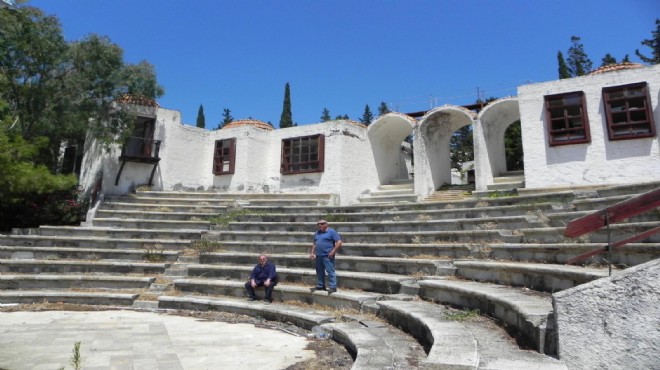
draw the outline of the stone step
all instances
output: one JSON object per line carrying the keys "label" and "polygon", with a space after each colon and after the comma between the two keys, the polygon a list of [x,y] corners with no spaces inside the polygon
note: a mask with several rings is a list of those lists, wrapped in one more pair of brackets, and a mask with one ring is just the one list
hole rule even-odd
{"label": "stone step", "polygon": [[25,273],[29,274],[40,273],[58,273],[62,274],[73,273],[101,273],[124,274],[130,273],[135,274],[156,274],[163,273],[170,264],[161,263],[114,262],[75,260],[13,260],[2,259],[0,262],[0,272],[9,273]]}
{"label": "stone step", "polygon": [[494,176],[493,181],[495,184],[508,183],[524,183],[524,175],[505,175],[507,176],[503,176],[495,177]]}
{"label": "stone step", "polygon": [[182,229],[149,229],[127,228],[96,227],[58,226],[40,226],[39,228],[29,229],[12,229],[12,235],[30,235],[79,237],[140,239],[159,240],[166,239],[173,240],[197,240],[201,238],[202,230]]}
{"label": "stone step", "polygon": [[200,214],[212,214],[226,212],[234,207],[227,206],[195,205],[186,204],[182,205],[170,204],[140,203],[132,202],[125,202],[109,201],[105,200],[99,207],[98,212],[125,211],[136,213],[148,212],[151,213],[188,213],[193,215]]}
{"label": "stone step", "polygon": [[160,296],[158,299],[160,309],[180,309],[200,311],[206,311],[213,310],[255,317],[260,317],[267,320],[282,322],[288,322],[305,329],[310,330],[315,326],[335,321],[337,317],[330,312],[303,307],[282,304],[266,305],[260,302],[248,302],[244,300],[234,299],[225,297],[221,298],[200,296]]}
{"label": "stone step", "polygon": [[599,198],[595,198],[577,199],[572,202],[573,206],[575,207],[576,211],[592,211],[603,209],[616,204],[617,203],[630,199],[641,194],[632,194],[630,195],[626,194],[624,195],[619,195]]}
{"label": "stone step", "polygon": [[[604,247],[605,243],[549,243],[545,244],[531,243],[453,243],[437,244],[385,243],[355,243],[345,242],[338,256],[338,260],[346,256],[413,258],[440,259],[463,259],[468,258],[525,261],[544,263],[563,264],[569,259],[585,252]],[[249,241],[221,241],[218,252],[285,254],[305,255],[309,252],[310,242],[271,242],[267,241],[256,243]],[[629,266],[641,264],[660,257],[660,243],[631,243],[625,247],[617,249],[613,255],[612,263]],[[603,264],[606,254],[595,256],[583,262],[589,264]]]}
{"label": "stone step", "polygon": [[190,246],[190,241],[186,240],[127,238],[116,238],[84,237],[71,235],[55,236],[31,235],[10,235],[6,236],[0,235],[0,245],[9,246],[59,247],[63,247],[99,249],[126,249],[141,250],[155,246],[159,246],[168,251],[180,251]]}
{"label": "stone step", "polygon": [[507,179],[499,179],[499,182],[492,184],[487,184],[487,190],[492,192],[493,191],[503,191],[512,190],[520,188],[524,188],[525,184],[524,181],[510,181]]}
{"label": "stone step", "polygon": [[225,213],[227,209],[218,210],[217,212],[179,212],[175,210],[168,212],[155,212],[143,210],[137,210],[133,207],[130,206],[131,210],[107,209],[100,209],[96,211],[95,220],[104,218],[117,219],[115,218],[124,219],[160,220],[175,221],[207,221],[217,216],[221,213]]}
{"label": "stone step", "polygon": [[[392,294],[399,293],[403,285],[415,280],[415,277],[402,275],[379,273],[371,273],[347,271],[337,271],[339,289],[359,289],[363,291],[387,294]],[[247,280],[254,266],[228,265],[188,265],[188,276],[229,279],[239,281],[247,281]],[[310,287],[315,286],[316,282],[316,273],[312,266],[306,269],[298,268],[278,268],[277,271],[280,283],[294,283],[303,284]]]}
{"label": "stone step", "polygon": [[534,348],[542,353],[553,355],[557,353],[556,331],[550,294],[500,285],[467,281],[443,279],[419,281],[420,290],[419,294],[422,298],[436,302],[469,309],[478,309],[480,313],[490,315],[501,321],[519,335]]}
{"label": "stone step", "polygon": [[0,275],[0,289],[5,290],[37,290],[68,289],[110,289],[114,290],[123,289],[147,289],[155,281],[155,277],[114,276],[71,275],[19,274],[21,275]]}
{"label": "stone step", "polygon": [[[324,291],[310,291],[314,284],[308,286],[294,285],[283,283],[278,283],[273,290],[273,299],[277,302],[299,302],[318,305],[333,309],[354,309],[360,311],[370,310],[365,305],[388,297],[379,293],[340,289],[335,293],[329,294]],[[241,281],[213,279],[184,279],[174,279],[174,286],[176,290],[186,293],[193,293],[211,296],[223,296],[237,298],[247,298],[247,293],[244,285],[247,279]],[[264,288],[256,288],[256,294],[260,299],[264,299]]]}
{"label": "stone step", "polygon": [[[560,212],[549,214],[544,214],[540,217],[547,219],[548,226],[561,227],[565,227],[570,221],[593,213],[593,210],[586,210],[584,211]],[[648,212],[629,218],[618,223],[652,222],[660,221],[660,212]]]}
{"label": "stone step", "polygon": [[161,230],[169,229],[194,230],[208,230],[212,227],[210,221],[196,220],[152,220],[140,218],[139,219],[113,218],[101,218],[97,217],[93,219],[93,226],[100,228],[111,228],[134,229]]}
{"label": "stone step", "polygon": [[598,268],[590,267],[514,262],[484,261],[465,260],[461,261],[454,261],[453,265],[456,267],[456,275],[469,280],[494,283],[502,285],[525,287],[537,291],[543,291],[552,293],[563,290],[604,277],[609,276],[607,268]]}
{"label": "stone step", "polygon": [[609,186],[596,189],[598,197],[610,197],[620,195],[633,195],[645,193],[660,188],[660,182],[656,181],[657,182],[648,182],[615,186]]}
{"label": "stone step", "polygon": [[131,260],[135,261],[148,259],[146,258],[158,259],[162,258],[162,261],[176,261],[179,255],[177,251],[157,250],[136,250],[114,249],[86,248],[46,247],[6,246],[0,246],[0,259],[40,259],[44,260],[65,259],[88,260]]}
{"label": "stone step", "polygon": [[[389,274],[410,275],[417,274],[442,276],[447,275],[454,275],[455,271],[454,267],[450,261],[406,258],[355,257],[347,256],[341,256],[335,260],[335,266],[337,270],[384,273]],[[258,253],[202,253],[199,259],[199,264],[214,265],[228,264],[233,265],[241,265],[253,267],[256,263],[259,255]],[[269,260],[279,268],[313,268],[315,262],[309,258],[308,254],[293,255],[289,254],[268,254]]]}
{"label": "stone step", "polygon": [[[578,238],[568,238],[563,235],[566,227],[549,227],[545,228],[527,228],[516,230],[516,233],[521,235],[520,242],[531,243],[549,243],[570,242],[575,240],[594,243],[606,243],[608,240],[608,228],[602,228],[597,231]],[[614,224],[609,227],[611,235],[612,241],[622,240],[634,236],[651,229],[660,226],[660,221],[652,222],[633,222],[618,224]],[[648,237],[643,241],[655,243],[660,242],[660,234],[656,234]]]}
{"label": "stone step", "polygon": [[[478,218],[435,220],[397,221],[376,221],[346,222],[332,222],[330,226],[340,233],[353,232],[402,232],[435,231],[480,230],[507,229],[518,229],[531,227],[539,223],[536,216],[527,215],[525,216],[507,216]],[[248,231],[269,232],[273,231],[290,232],[313,232],[317,229],[316,222],[260,222],[251,221],[247,222],[229,222],[228,227],[230,231]]]}
{"label": "stone step", "polygon": [[414,188],[414,183],[412,182],[407,182],[405,183],[395,184],[391,184],[379,185],[378,189],[382,191],[397,190],[413,190]]}
{"label": "stone step", "polygon": [[148,198],[189,199],[208,199],[234,201],[239,200],[296,200],[300,199],[307,200],[312,200],[329,202],[333,200],[336,196],[330,193],[234,193],[224,192],[202,191],[137,191],[134,195],[135,198]]}
{"label": "stone step", "polygon": [[385,204],[402,202],[413,203],[417,202],[419,197],[413,194],[391,195],[386,195],[373,194],[369,196],[363,196],[357,199],[361,203],[385,203]]}
{"label": "stone step", "polygon": [[105,292],[86,292],[64,291],[39,291],[0,291],[0,303],[7,304],[17,303],[20,304],[28,304],[54,302],[87,305],[131,306],[139,294],[124,294]]}
{"label": "stone step", "polygon": [[473,219],[493,217],[522,216],[543,214],[544,215],[562,212],[567,212],[572,210],[569,206],[558,203],[540,203],[531,205],[523,204],[478,208],[458,208],[411,210],[402,210],[375,212],[346,212],[324,213],[320,212],[308,213],[247,213],[236,217],[237,221],[250,222],[305,222],[314,223],[319,219],[324,218],[332,224],[336,222],[367,222],[390,221],[428,221],[432,220]]}
{"label": "stone step", "polygon": [[351,352],[357,354],[351,369],[355,370],[378,369],[409,369],[414,368],[425,359],[426,355],[419,344],[409,336],[392,327],[380,321],[362,319],[357,321],[342,322],[323,324],[323,328],[330,329],[332,339],[350,349]]}
{"label": "stone step", "polygon": [[325,206],[329,204],[326,199],[318,199],[311,196],[300,197],[288,199],[284,198],[251,198],[237,199],[229,198],[209,197],[202,194],[196,194],[196,197],[187,197],[179,198],[151,196],[127,197],[121,197],[111,198],[108,200],[112,202],[131,203],[147,203],[161,206],[180,205],[204,207],[211,206],[232,206],[243,205],[266,206]]}

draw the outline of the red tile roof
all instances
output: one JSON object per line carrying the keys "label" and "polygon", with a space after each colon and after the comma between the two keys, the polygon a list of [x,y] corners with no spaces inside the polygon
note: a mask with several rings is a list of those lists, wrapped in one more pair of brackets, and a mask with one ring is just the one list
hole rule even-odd
{"label": "red tile roof", "polygon": [[243,126],[251,126],[262,129],[269,130],[274,130],[274,127],[262,121],[250,119],[245,119],[241,120],[233,121],[225,125],[222,129]]}
{"label": "red tile roof", "polygon": [[643,68],[644,66],[640,64],[636,63],[628,62],[621,62],[623,63],[612,64],[600,67],[590,72],[589,75],[601,74],[604,73],[615,71],[631,69]]}

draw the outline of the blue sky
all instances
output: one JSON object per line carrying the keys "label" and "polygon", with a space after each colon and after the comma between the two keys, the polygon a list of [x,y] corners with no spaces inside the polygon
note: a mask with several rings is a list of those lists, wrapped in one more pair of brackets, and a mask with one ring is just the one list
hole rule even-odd
{"label": "blue sky", "polygon": [[290,82],[293,119],[299,125],[319,122],[323,108],[329,109],[331,116],[347,114],[356,121],[362,114],[367,103],[374,113],[382,100],[399,112],[414,112],[445,104],[472,104],[477,98],[477,90],[483,98],[515,95],[517,85],[557,79],[557,51],[567,52],[572,34],[579,36],[595,68],[607,52],[619,60],[627,54],[636,63],[635,48],[650,57],[651,51],[639,43],[650,37],[660,13],[660,2],[653,0],[368,0],[243,0],[32,0],[27,3],[59,17],[67,40],[72,41],[91,33],[107,36],[124,49],[126,61],[133,63],[146,60],[155,65],[159,81],[166,93],[158,101],[162,107],[181,111],[184,123],[195,125],[199,105],[203,103],[207,128],[213,129],[221,119],[224,108],[230,108],[234,119],[251,118],[271,122],[278,128],[286,82]]}

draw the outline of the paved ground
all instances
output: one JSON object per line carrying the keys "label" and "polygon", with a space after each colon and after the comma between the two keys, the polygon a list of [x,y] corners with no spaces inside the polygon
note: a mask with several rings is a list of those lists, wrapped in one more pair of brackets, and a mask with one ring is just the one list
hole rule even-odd
{"label": "paved ground", "polygon": [[142,370],[209,369],[282,369],[314,357],[314,351],[305,349],[308,343],[307,338],[278,330],[259,328],[251,324],[218,322],[154,313],[127,311],[99,311],[93,312],[43,311],[39,312],[0,312],[0,369],[21,370],[56,370],[61,368],[72,369],[70,361],[75,342],[81,342],[82,362],[85,370],[136,369]]}

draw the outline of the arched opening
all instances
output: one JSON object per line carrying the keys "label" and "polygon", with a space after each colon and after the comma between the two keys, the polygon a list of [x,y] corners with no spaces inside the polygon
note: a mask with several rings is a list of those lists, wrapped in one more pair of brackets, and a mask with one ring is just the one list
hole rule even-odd
{"label": "arched opening", "polygon": [[492,102],[480,112],[475,127],[475,156],[476,180],[476,190],[480,191],[522,187],[523,175],[521,166],[522,160],[522,148],[520,130],[520,116],[518,106],[518,100],[514,98],[504,98]]}
{"label": "arched opening", "polygon": [[433,110],[427,113],[420,122],[415,147],[416,192],[424,197],[441,187],[452,183],[452,164],[451,139],[458,130],[473,123],[473,114],[464,108],[456,106],[444,106]]}
{"label": "arched opening", "polygon": [[369,125],[367,132],[376,164],[377,171],[380,183],[387,184],[394,180],[409,179],[413,177],[413,147],[412,140],[406,140],[410,136],[415,125],[414,119],[405,115],[397,113],[388,113],[378,118]]}

